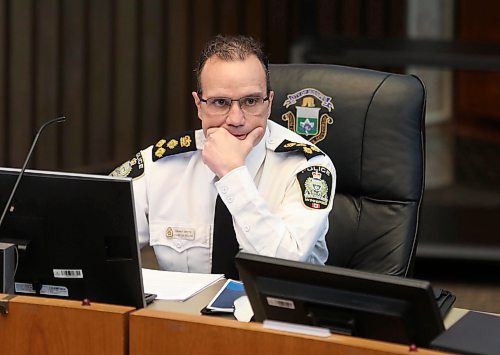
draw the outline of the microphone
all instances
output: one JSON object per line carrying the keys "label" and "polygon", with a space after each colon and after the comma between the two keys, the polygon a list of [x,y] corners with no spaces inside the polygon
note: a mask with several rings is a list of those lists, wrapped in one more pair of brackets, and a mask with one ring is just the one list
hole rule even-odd
{"label": "microphone", "polygon": [[58,123],[66,121],[66,116],[62,116],[50,120],[46,122],[39,128],[31,146],[21,170],[18,176],[14,186],[8,199],[0,219],[0,227],[2,226],[3,222],[8,211],[11,203],[20,181],[23,176],[29,161],[32,155],[34,148],[35,147],[39,137],[45,128],[50,125],[54,123]]}

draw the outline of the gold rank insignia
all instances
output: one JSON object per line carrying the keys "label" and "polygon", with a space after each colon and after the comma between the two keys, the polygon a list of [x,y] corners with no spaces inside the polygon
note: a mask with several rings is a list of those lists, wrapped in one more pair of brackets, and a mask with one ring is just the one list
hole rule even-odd
{"label": "gold rank insignia", "polygon": [[154,153],[156,157],[160,158],[163,157],[163,153],[164,154],[166,150],[163,148],[159,148],[154,152],[156,153]]}
{"label": "gold rank insignia", "polygon": [[161,140],[157,142],[156,147],[160,148],[161,147],[166,143],[166,140],[165,139],[161,139]]}
{"label": "gold rank insignia", "polygon": [[156,161],[165,157],[181,153],[197,150],[195,142],[195,130],[186,131],[176,135],[172,135],[162,139],[158,141],[156,145],[157,149],[153,149],[152,160]]}
{"label": "gold rank insignia", "polygon": [[178,141],[174,139],[172,139],[167,143],[167,147],[170,149],[174,149],[178,144]]}
{"label": "gold rank insignia", "polygon": [[333,123],[333,118],[329,115],[334,108],[332,98],[313,88],[304,88],[292,94],[288,94],[287,98],[283,104],[286,108],[295,107],[296,116],[291,110],[282,115],[282,120],[287,121],[287,125],[290,130],[302,136],[314,145],[326,138],[328,126]]}
{"label": "gold rank insignia", "polygon": [[302,143],[291,142],[285,139],[277,148],[276,146],[275,152],[299,152],[303,153],[307,160],[308,160],[315,156],[320,155],[324,155],[324,153],[318,148],[315,145]]}
{"label": "gold rank insignia", "polygon": [[191,144],[191,139],[189,135],[186,135],[182,137],[181,136],[180,141],[181,147],[189,147]]}

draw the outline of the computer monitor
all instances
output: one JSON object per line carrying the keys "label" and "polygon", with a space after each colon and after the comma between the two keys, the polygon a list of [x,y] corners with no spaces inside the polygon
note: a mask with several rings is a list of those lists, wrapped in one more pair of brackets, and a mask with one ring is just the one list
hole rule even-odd
{"label": "computer monitor", "polygon": [[445,329],[429,282],[392,276],[371,273],[331,266],[316,265],[244,253],[240,252],[236,257],[236,263],[248,297],[254,312],[254,320],[262,322],[266,319],[328,328],[331,332],[411,345],[426,346]]}
{"label": "computer monitor", "polygon": [[[15,293],[19,294],[77,300],[131,306],[139,308],[145,307],[140,258],[135,221],[133,196],[131,179],[96,175],[27,170],[21,180],[3,224],[0,228],[0,241],[17,245],[19,258],[15,278]],[[18,169],[0,168],[0,205],[3,210],[19,172]]]}

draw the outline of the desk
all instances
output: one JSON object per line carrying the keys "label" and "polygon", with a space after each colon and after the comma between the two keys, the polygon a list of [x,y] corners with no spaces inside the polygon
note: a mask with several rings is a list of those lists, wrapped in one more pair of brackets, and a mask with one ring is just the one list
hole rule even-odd
{"label": "desk", "polygon": [[[135,355],[192,353],[197,354],[316,354],[409,354],[408,346],[346,336],[333,335],[323,338],[266,329],[259,323],[242,323],[228,318],[200,316],[199,311],[215,294],[225,281],[221,281],[186,302],[171,302],[158,300],[147,308],[138,310],[129,307],[99,304],[83,307],[79,301],[73,301],[23,296],[9,296],[0,294],[0,301],[8,297],[8,314],[0,316],[0,354],[19,355],[57,354],[72,355]],[[453,309],[445,322],[448,326],[465,314],[466,310]],[[419,348],[418,355],[437,354],[443,353]]]}
{"label": "desk", "polygon": [[[220,282],[200,294],[185,302],[156,301],[149,307],[135,311],[130,316],[130,355],[195,354],[313,354],[409,354],[408,346],[346,336],[338,335],[333,335],[323,338],[266,329],[259,323],[244,323],[225,318],[199,315],[200,309],[207,304],[224,282]],[[468,311],[458,312],[453,310],[454,317],[448,323],[453,323]],[[425,349],[419,349],[418,354],[444,354],[440,352]]]}
{"label": "desk", "polygon": [[89,306],[82,306],[81,302],[46,298],[22,296],[9,296],[0,294],[0,301],[10,297],[6,305],[8,309],[8,314],[0,315],[0,354],[19,355],[57,354],[86,355],[123,355],[128,354],[128,327],[129,313],[136,309],[131,307],[100,304],[93,304]]}

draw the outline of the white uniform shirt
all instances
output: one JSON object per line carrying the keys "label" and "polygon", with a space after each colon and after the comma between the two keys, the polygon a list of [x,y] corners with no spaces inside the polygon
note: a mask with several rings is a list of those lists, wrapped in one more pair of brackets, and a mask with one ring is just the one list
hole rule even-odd
{"label": "white uniform shirt", "polygon": [[[153,247],[160,266],[163,270],[190,272],[211,273],[212,238],[215,204],[218,193],[233,216],[233,224],[241,251],[280,258],[323,264],[328,256],[325,235],[328,229],[328,215],[331,211],[336,179],[333,163],[326,155],[317,155],[307,160],[304,153],[287,151],[274,152],[284,139],[293,142],[311,144],[298,135],[270,120],[263,138],[246,159],[246,165],[235,169],[220,179],[203,163],[201,154],[205,141],[202,129],[194,132],[197,150],[166,156],[153,162],[156,146],[151,146],[137,154],[129,163],[140,167],[140,176],[134,178],[133,185],[140,247],[148,243]],[[308,207],[304,201],[304,195],[297,174],[313,165],[327,174],[332,174],[328,194],[329,198],[321,209]]]}

